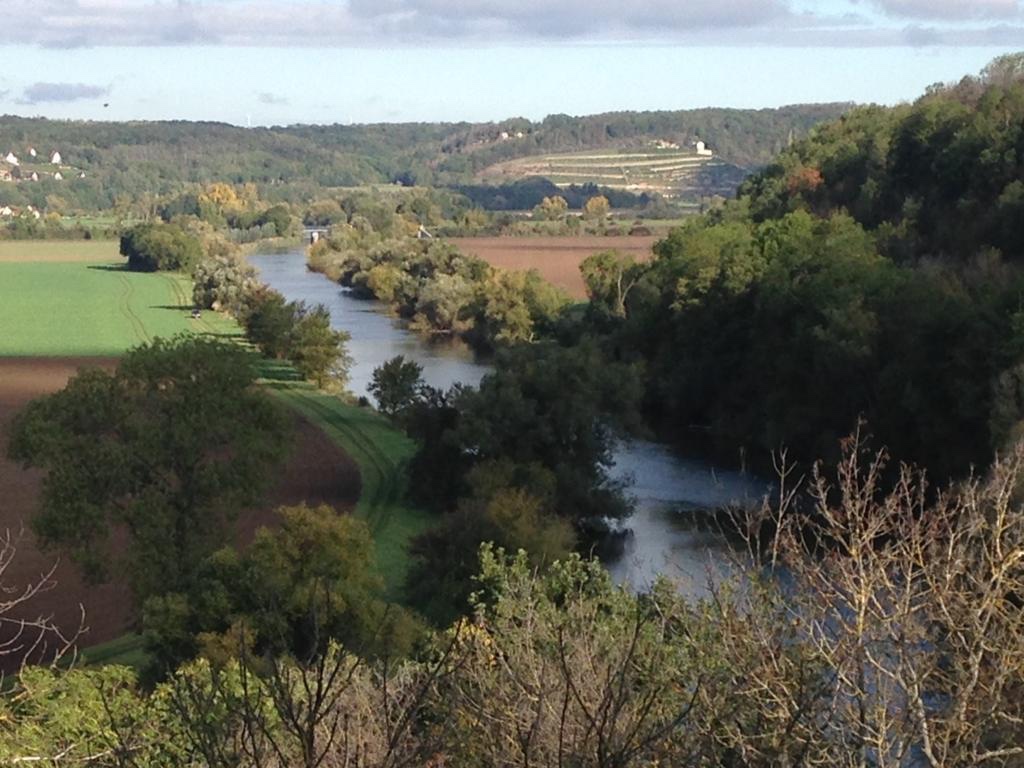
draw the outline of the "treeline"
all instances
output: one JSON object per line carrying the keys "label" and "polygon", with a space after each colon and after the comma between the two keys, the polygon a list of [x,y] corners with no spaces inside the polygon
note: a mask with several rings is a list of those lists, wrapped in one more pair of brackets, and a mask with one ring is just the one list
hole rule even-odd
{"label": "treeline", "polygon": [[294,126],[287,129],[292,134],[309,138],[320,144],[381,159],[381,167],[395,180],[425,185],[444,186],[468,182],[477,172],[496,163],[525,156],[604,147],[643,146],[646,140],[672,140],[684,144],[699,138],[709,143],[726,162],[751,168],[765,164],[793,139],[806,136],[816,124],[835,118],[850,108],[850,104],[812,104],[761,110],[745,110],[718,108],[651,112],[624,112],[578,117],[554,114],[537,123],[519,117],[497,123],[437,125]]}
{"label": "treeline", "polygon": [[370,200],[368,211],[374,221],[362,213],[353,213],[348,223],[337,224],[309,250],[309,267],[368,298],[375,298],[389,305],[396,314],[410,321],[411,327],[424,332],[460,335],[480,348],[531,341],[550,332],[570,302],[564,293],[544,280],[535,270],[520,272],[495,269],[479,258],[463,254],[448,242],[418,236],[420,219],[413,213],[399,212]]}
{"label": "treeline", "polygon": [[[552,116],[537,124],[518,119],[501,124],[426,124],[302,126],[247,129],[218,123],[166,122],[79,122],[0,116],[0,147],[22,152],[30,146],[58,147],[66,163],[86,173],[85,178],[0,185],[0,203],[47,210],[47,197],[58,199],[64,212],[123,210],[145,215],[154,198],[177,194],[190,185],[217,182],[258,185],[262,197],[273,202],[309,202],[330,188],[389,183],[446,186],[471,183],[476,172],[493,163],[522,156],[563,150],[644,144],[645,139],[705,139],[729,162],[750,168],[764,163],[793,137],[804,136],[816,124],[842,113],[849,105],[804,105],[772,110],[703,110],[651,113],[622,113],[589,117]],[[501,141],[501,131],[523,132],[525,138]]]}
{"label": "treeline", "polygon": [[744,765],[1017,766],[1022,756],[1024,630],[1016,598],[1024,589],[1020,501],[1010,492],[1024,468],[1020,449],[993,467],[989,480],[972,482],[921,510],[924,477],[904,469],[901,488],[889,496],[876,485],[885,457],[873,457],[855,442],[832,482],[821,475],[812,484],[821,538],[845,542],[847,557],[821,558],[787,511],[751,517],[745,530],[763,545],[735,564],[734,576],[709,581],[707,600],[687,600],[662,580],[640,597],[615,585],[600,564],[569,556],[540,574],[525,556],[482,548],[471,617],[403,649],[367,647],[351,639],[360,626],[379,627],[374,637],[393,640],[388,614],[361,613],[361,522],[291,511],[279,536],[262,533],[245,555],[215,558],[203,605],[226,629],[203,634],[198,658],[175,669],[152,690],[141,689],[126,668],[25,668],[0,700],[0,760],[9,765],[80,762],[105,768],[182,766],[286,768],[317,765],[558,766]]}
{"label": "treeline", "polygon": [[594,303],[591,328],[605,339],[611,357],[645,363],[649,378],[644,405],[650,421],[671,439],[708,441],[727,458],[738,462],[742,446],[749,457],[764,459],[784,445],[803,458],[834,456],[838,440],[862,417],[876,437],[902,459],[928,465],[938,478],[965,473],[1016,436],[1022,416],[1021,296],[1024,290],[1019,205],[1024,166],[1024,85],[1019,76],[1019,57],[995,61],[982,75],[949,87],[936,87],[912,106],[858,109],[782,153],[776,162],[744,185],[737,200],[682,227],[656,246],[656,256],[625,298],[623,318],[609,321],[608,301]]}
{"label": "treeline", "polygon": [[605,196],[612,208],[644,209],[657,203],[657,199],[646,193],[636,194],[590,184],[559,187],[548,180],[540,177],[535,177],[498,185],[459,185],[453,189],[467,198],[475,205],[487,211],[520,211],[531,210],[546,198],[560,196],[566,201],[570,209],[582,210],[587,201],[597,196]]}

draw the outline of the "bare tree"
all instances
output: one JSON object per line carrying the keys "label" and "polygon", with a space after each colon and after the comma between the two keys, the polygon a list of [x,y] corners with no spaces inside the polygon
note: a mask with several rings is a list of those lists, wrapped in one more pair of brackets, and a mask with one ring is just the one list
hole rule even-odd
{"label": "bare tree", "polygon": [[11,585],[8,574],[16,558],[19,545],[24,535],[22,531],[15,535],[7,528],[0,536],[0,659],[14,659],[19,666],[30,662],[56,665],[62,662],[67,663],[77,652],[77,642],[86,630],[84,606],[79,605],[80,617],[77,625],[72,628],[62,627],[54,620],[53,615],[39,609],[40,597],[58,587],[54,576],[60,561],[56,561],[46,570],[25,584]]}

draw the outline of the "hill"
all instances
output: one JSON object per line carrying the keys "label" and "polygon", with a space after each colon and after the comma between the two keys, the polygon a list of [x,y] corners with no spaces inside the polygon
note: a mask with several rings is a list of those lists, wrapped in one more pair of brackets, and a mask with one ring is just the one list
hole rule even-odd
{"label": "hill", "polygon": [[528,157],[494,165],[480,173],[481,180],[500,184],[531,177],[543,177],[560,187],[592,185],[639,194],[658,194],[668,198],[691,199],[706,195],[732,196],[747,175],[746,170],[710,155],[697,154],[693,149],[650,149],[645,151],[613,150]]}
{"label": "hill", "polygon": [[360,125],[302,125],[251,129],[211,122],[122,122],[62,121],[6,115],[0,118],[0,156],[12,151],[22,156],[31,145],[61,151],[64,162],[86,176],[60,180],[42,176],[38,182],[0,181],[0,205],[47,207],[47,202],[78,210],[106,210],[178,191],[192,184],[216,181],[259,185],[261,196],[272,201],[307,201],[326,188],[388,183],[446,186],[472,183],[481,171],[500,162],[574,150],[643,148],[653,139],[681,143],[700,137],[712,145],[723,160],[748,169],[766,164],[774,153],[821,122],[847,111],[849,104],[790,106],[775,110],[709,109],[671,112],[621,113],[583,117],[550,116],[537,123],[519,118],[498,123],[420,123]]}

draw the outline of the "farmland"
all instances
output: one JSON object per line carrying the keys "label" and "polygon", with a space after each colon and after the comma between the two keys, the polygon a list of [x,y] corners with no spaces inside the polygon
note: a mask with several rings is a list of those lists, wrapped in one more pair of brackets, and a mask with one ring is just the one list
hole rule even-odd
{"label": "farmland", "polygon": [[653,149],[640,151],[610,150],[520,158],[492,166],[482,171],[481,178],[486,181],[500,183],[531,177],[544,177],[561,187],[589,184],[636,193],[656,193],[666,197],[692,201],[711,194],[731,195],[746,175],[746,171],[712,156],[702,156],[689,149]]}
{"label": "farmland", "polygon": [[[120,263],[55,260],[62,251],[47,251],[53,258],[49,261],[18,261],[0,259],[0,330],[0,356],[102,356],[119,355],[127,349],[158,336],[167,337],[186,331],[230,333],[236,331],[233,323],[210,314],[198,323],[190,318],[191,286],[187,278],[177,275],[132,273]],[[73,248],[84,248],[83,255],[92,255],[93,243],[75,243]],[[50,247],[49,243],[33,244]]]}
{"label": "farmland", "polygon": [[[66,630],[74,630],[84,609],[87,629],[82,646],[115,640],[96,657],[100,661],[108,651],[114,661],[139,661],[139,639],[122,635],[133,626],[132,601],[126,582],[118,575],[110,584],[88,584],[71,561],[40,548],[30,528],[40,495],[41,472],[26,469],[6,458],[7,434],[13,417],[32,399],[60,389],[81,367],[115,368],[119,355],[140,343],[185,332],[231,337],[239,335],[234,321],[207,311],[199,321],[189,318],[191,282],[185,275],[129,273],[116,259],[116,242],[79,241],[75,242],[0,242],[0,409],[0,531],[21,532],[17,556],[4,573],[4,589],[19,589],[40,577],[59,559],[53,587],[35,602]],[[389,463],[376,475],[369,475],[368,494],[362,495],[362,455],[351,458],[345,447],[360,430],[350,426],[344,432],[347,441],[338,439],[340,412],[370,421],[371,447],[401,438],[383,420],[326,396],[318,396],[302,382],[288,382],[281,399],[293,413],[296,438],[288,458],[260,504],[239,517],[235,537],[241,544],[249,540],[258,526],[274,524],[278,506],[327,503],[340,511],[353,510],[363,495],[361,508],[378,515],[376,526],[387,540],[391,516],[400,506],[396,497],[404,488],[397,463]],[[393,546],[383,545],[399,579],[403,573],[400,537]],[[295,408],[299,400],[317,407]],[[405,517],[396,528],[402,534]]]}
{"label": "farmland", "polygon": [[118,248],[119,243],[115,240],[79,240],[59,241],[37,240],[14,240],[4,241],[0,240],[0,264],[18,262],[92,262],[101,263],[114,262],[120,259]]}
{"label": "farmland", "polygon": [[545,279],[567,291],[574,298],[583,299],[587,296],[579,268],[581,262],[589,256],[600,251],[615,250],[632,255],[639,260],[650,258],[652,246],[658,238],[651,236],[629,236],[611,237],[589,236],[566,236],[562,237],[521,237],[457,238],[450,241],[463,251],[478,257],[495,267],[516,270],[536,269]]}

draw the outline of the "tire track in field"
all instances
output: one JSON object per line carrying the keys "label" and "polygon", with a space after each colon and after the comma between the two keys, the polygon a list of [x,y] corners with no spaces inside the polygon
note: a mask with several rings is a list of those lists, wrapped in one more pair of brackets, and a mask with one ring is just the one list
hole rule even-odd
{"label": "tire track in field", "polygon": [[[165,274],[161,276],[168,282],[174,299],[178,304],[183,309],[195,304],[190,299],[179,281],[172,276]],[[219,336],[222,334],[204,318],[202,317],[193,320],[201,329],[211,336]]]}
{"label": "tire track in field", "polygon": [[134,311],[130,304],[134,295],[134,286],[131,280],[123,274],[118,275],[124,289],[120,298],[121,302],[120,310],[122,315],[127,319],[132,327],[133,332],[140,343],[147,343],[151,340],[143,322]]}
{"label": "tire track in field", "polygon": [[[317,401],[316,397],[297,390],[287,390],[288,395],[299,409],[305,411],[336,434],[343,445],[347,443],[359,453],[376,476],[372,494],[368,499],[362,515],[375,531],[386,525],[390,517],[388,513],[390,507],[399,503],[401,494],[401,482],[398,476],[399,466],[379,449],[371,438],[356,425],[336,411]],[[364,477],[364,489],[369,485]]]}

